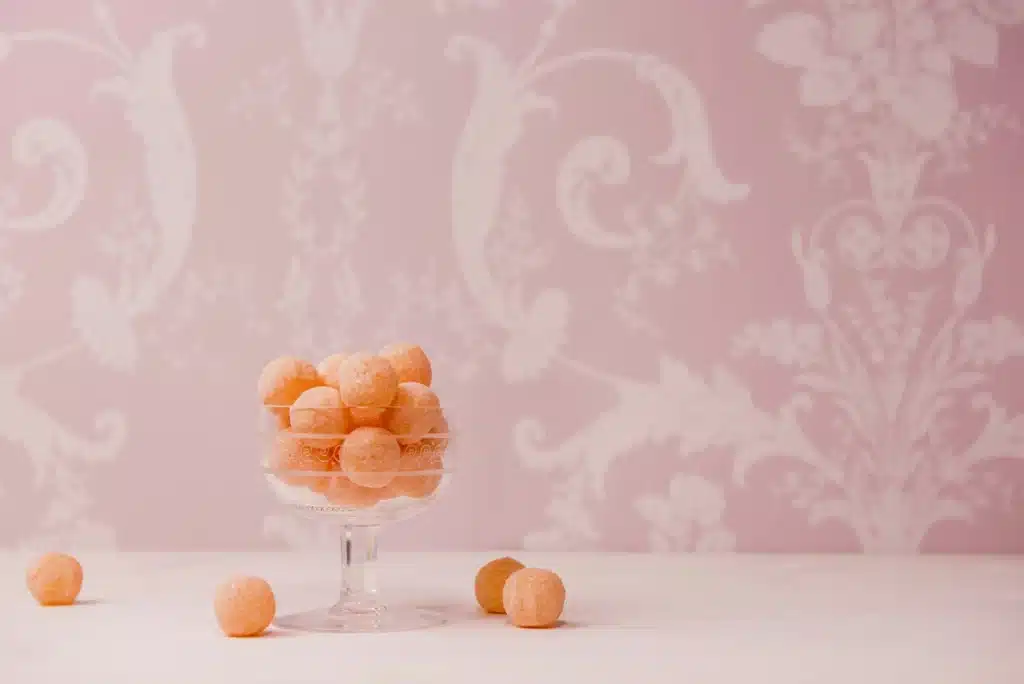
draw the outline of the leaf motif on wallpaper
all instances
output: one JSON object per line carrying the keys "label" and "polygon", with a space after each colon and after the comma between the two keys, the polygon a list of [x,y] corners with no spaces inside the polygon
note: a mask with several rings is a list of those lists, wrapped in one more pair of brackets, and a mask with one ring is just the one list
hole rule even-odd
{"label": "leaf motif on wallpaper", "polygon": [[515,427],[515,445],[525,466],[531,469],[563,475],[553,486],[553,498],[547,508],[547,527],[530,533],[525,542],[531,548],[553,548],[556,541],[560,548],[581,548],[600,539],[594,528],[590,510],[594,503],[604,500],[607,475],[613,464],[640,448],[676,442],[681,453],[689,454],[722,440],[732,430],[750,431],[763,430],[763,423],[771,421],[754,408],[745,390],[725,371],[717,370],[708,383],[677,359],[664,356],[660,361],[657,381],[645,383],[582,369],[614,391],[616,401],[562,442],[546,446],[544,424],[534,418],[523,419]]}
{"label": "leaf motif on wallpaper", "polygon": [[505,162],[507,156],[522,135],[523,120],[527,114],[538,110],[553,111],[554,101],[541,96],[517,83],[513,68],[495,47],[475,38],[459,36],[450,41],[445,54],[452,60],[472,58],[477,70],[477,91],[455,153],[452,183],[453,244],[464,280],[491,323],[505,328],[521,317],[511,310],[511,305],[499,284],[493,281],[487,257],[487,240],[499,214],[506,171]]}
{"label": "leaf motif on wallpaper", "polygon": [[536,378],[557,354],[567,341],[567,324],[569,304],[568,296],[562,290],[548,289],[539,294],[528,311],[510,332],[510,336],[502,352],[501,366],[504,377],[509,381],[518,382]]}
{"label": "leaf motif on wallpaper", "polygon": [[973,12],[968,8],[961,8],[953,13],[945,27],[945,45],[951,55],[976,66],[991,67],[996,65],[998,53],[998,32],[994,25]]}
{"label": "leaf motif on wallpaper", "polygon": [[[585,66],[621,67],[659,94],[668,112],[670,136],[666,147],[649,161],[672,170],[677,178],[675,194],[651,207],[628,206],[618,227],[599,220],[591,205],[599,186],[624,185],[629,181],[632,163],[626,143],[612,136],[594,136],[577,141],[560,162],[555,185],[556,203],[571,236],[591,248],[620,251],[631,274],[617,291],[613,315],[625,316],[648,282],[671,284],[676,270],[689,259],[695,271],[713,260],[707,247],[723,256],[728,252],[715,243],[717,232],[710,217],[711,207],[744,199],[749,188],[726,180],[713,155],[708,117],[698,91],[680,70],[655,56],[607,49],[592,49],[555,57],[544,57],[570,4],[556,1],[531,50],[519,63],[511,63],[496,46],[478,37],[457,36],[448,41],[447,56],[456,61],[470,60],[476,70],[476,91],[455,154],[452,173],[453,246],[465,282],[490,323],[506,334],[501,366],[508,381],[537,380],[555,362],[591,381],[613,388],[619,401],[560,445],[542,446],[544,426],[532,418],[519,423],[514,436],[525,465],[558,473],[546,513],[550,527],[527,534],[527,545],[573,547],[593,543],[598,537],[589,508],[603,496],[605,476],[612,463],[658,435],[673,430],[663,423],[676,421],[674,401],[661,401],[665,385],[640,383],[594,369],[567,356],[566,322],[571,303],[567,292],[554,288],[530,288],[526,279],[531,273],[520,268],[514,281],[502,277],[501,257],[488,249],[502,225],[503,208],[516,201],[509,191],[509,166],[515,147],[523,141],[532,113],[558,118],[557,101],[540,90],[546,78]],[[653,327],[648,320],[624,317],[633,329],[650,333]]]}
{"label": "leaf motif on wallpaper", "polygon": [[806,68],[814,64],[824,57],[826,43],[828,39],[828,31],[823,21],[813,14],[791,12],[781,16],[763,28],[757,40],[757,48],[760,53],[772,61],[785,66]]}
{"label": "leaf motif on wallpaper", "polygon": [[205,31],[197,25],[185,25],[157,33],[148,46],[141,51],[122,75],[94,84],[93,95],[108,94],[120,98],[125,105],[125,119],[142,141],[147,185],[154,218],[160,228],[160,244],[147,281],[139,286],[129,305],[133,313],[147,312],[178,274],[190,244],[196,209],[196,162],[192,139],[186,116],[176,94],[172,71],[174,51],[184,40],[196,47],[204,45]]}
{"label": "leaf motif on wallpaper", "polygon": [[646,494],[634,500],[634,507],[639,514],[650,525],[649,540],[650,548],[656,552],[691,551],[719,552],[735,550],[737,537],[724,524],[722,519],[726,506],[725,495],[720,486],[701,476],[681,473],[674,476],[669,483],[667,495]]}
{"label": "leaf motif on wallpaper", "polygon": [[930,140],[938,139],[951,123],[958,106],[952,82],[948,78],[929,73],[920,73],[915,78],[909,79],[888,96],[891,109],[894,117],[923,139]]}
{"label": "leaf motif on wallpaper", "polygon": [[[72,327],[80,339],[37,351],[34,356],[0,367],[0,437],[23,448],[34,468],[36,487],[48,486],[51,509],[28,539],[29,544],[60,538],[62,547],[83,540],[113,545],[113,529],[87,518],[92,501],[74,461],[89,462],[113,458],[122,447],[127,429],[124,415],[115,410],[99,410],[95,420],[96,438],[79,436],[20,391],[24,377],[34,369],[56,363],[84,346],[102,366],[126,372],[134,367],[139,353],[132,319],[148,311],[173,283],[189,246],[196,205],[195,158],[186,120],[175,91],[172,68],[175,50],[182,40],[201,45],[202,29],[191,24],[157,32],[142,50],[134,54],[118,36],[113,18],[105,3],[95,2],[94,16],[102,38],[97,41],[68,32],[44,30],[19,32],[6,37],[8,44],[36,43],[68,48],[77,53],[98,58],[114,66],[114,75],[95,84],[92,93],[117,95],[124,105],[124,117],[142,145],[152,216],[159,229],[159,240],[148,255],[152,260],[135,280],[126,277],[126,265],[119,262],[121,287],[116,294],[98,276],[71,274]],[[64,122],[42,117],[22,125],[13,139],[15,161],[27,165],[51,164],[55,169],[53,194],[45,209],[32,216],[5,220],[0,230],[30,232],[72,222],[86,189],[88,166],[85,148]]]}

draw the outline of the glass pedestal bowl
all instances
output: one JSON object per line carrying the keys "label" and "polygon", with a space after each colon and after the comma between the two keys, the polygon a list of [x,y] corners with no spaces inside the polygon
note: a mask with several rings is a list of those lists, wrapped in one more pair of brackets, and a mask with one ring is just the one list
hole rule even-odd
{"label": "glass pedestal bowl", "polygon": [[[428,508],[448,486],[452,475],[449,426],[443,414],[438,411],[428,434],[422,434],[422,420],[413,433],[395,433],[385,430],[386,413],[378,420],[363,420],[363,429],[335,435],[327,432],[300,432],[286,424],[286,407],[272,407],[264,422],[266,452],[263,461],[264,475],[278,499],[306,515],[335,521],[339,531],[341,556],[340,595],[336,601],[322,609],[282,615],[273,622],[280,629],[319,632],[389,632],[424,628],[445,623],[443,613],[405,605],[388,605],[378,594],[374,570],[377,557],[377,534],[382,525],[414,517]],[[417,417],[405,406],[405,424],[417,424]],[[400,442],[397,463],[393,461],[395,442]]]}

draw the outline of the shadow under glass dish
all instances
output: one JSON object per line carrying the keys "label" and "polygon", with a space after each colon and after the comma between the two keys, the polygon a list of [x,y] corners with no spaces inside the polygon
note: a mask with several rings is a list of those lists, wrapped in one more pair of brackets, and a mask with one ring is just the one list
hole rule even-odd
{"label": "shadow under glass dish", "polygon": [[418,629],[443,624],[446,620],[441,611],[385,602],[378,589],[375,575],[378,531],[382,525],[414,517],[428,508],[448,488],[454,470],[451,466],[450,431],[430,433],[413,442],[400,435],[408,443],[403,445],[399,471],[377,474],[388,483],[383,486],[366,487],[353,482],[340,468],[340,448],[347,436],[317,433],[299,433],[281,428],[272,413],[266,417],[267,454],[263,462],[264,473],[269,485],[279,500],[307,516],[332,520],[338,526],[341,564],[339,595],[334,602],[320,609],[282,615],[275,619],[274,625],[281,629],[317,632],[388,632]]}

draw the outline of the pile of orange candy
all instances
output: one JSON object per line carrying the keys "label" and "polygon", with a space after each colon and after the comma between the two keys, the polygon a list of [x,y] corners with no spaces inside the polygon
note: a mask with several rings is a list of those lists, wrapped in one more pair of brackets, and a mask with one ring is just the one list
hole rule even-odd
{"label": "pile of orange candy", "polygon": [[257,388],[262,402],[275,419],[277,429],[269,460],[270,470],[285,484],[305,487],[326,497],[331,504],[353,508],[366,508],[393,497],[425,498],[435,492],[441,481],[444,453],[448,444],[448,424],[438,397],[431,388],[432,375],[431,362],[420,346],[394,343],[373,354],[364,352],[332,354],[315,366],[301,359],[285,356],[270,361],[261,372]]}

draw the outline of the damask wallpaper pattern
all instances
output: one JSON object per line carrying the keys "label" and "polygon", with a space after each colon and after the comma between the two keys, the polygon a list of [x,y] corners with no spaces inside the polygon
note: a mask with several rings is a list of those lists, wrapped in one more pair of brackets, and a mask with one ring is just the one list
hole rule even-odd
{"label": "damask wallpaper pattern", "polygon": [[259,472],[254,382],[263,361],[285,351],[316,359],[333,351],[414,339],[429,351],[459,430],[461,473],[437,508],[391,532],[390,546],[711,551],[1018,552],[1024,550],[1024,357],[1023,232],[1024,1],[1018,0],[575,0],[345,0],[129,2],[0,1],[0,129],[11,145],[0,179],[0,543],[11,547],[228,548],[322,544],[332,531],[292,517],[273,500]]}

